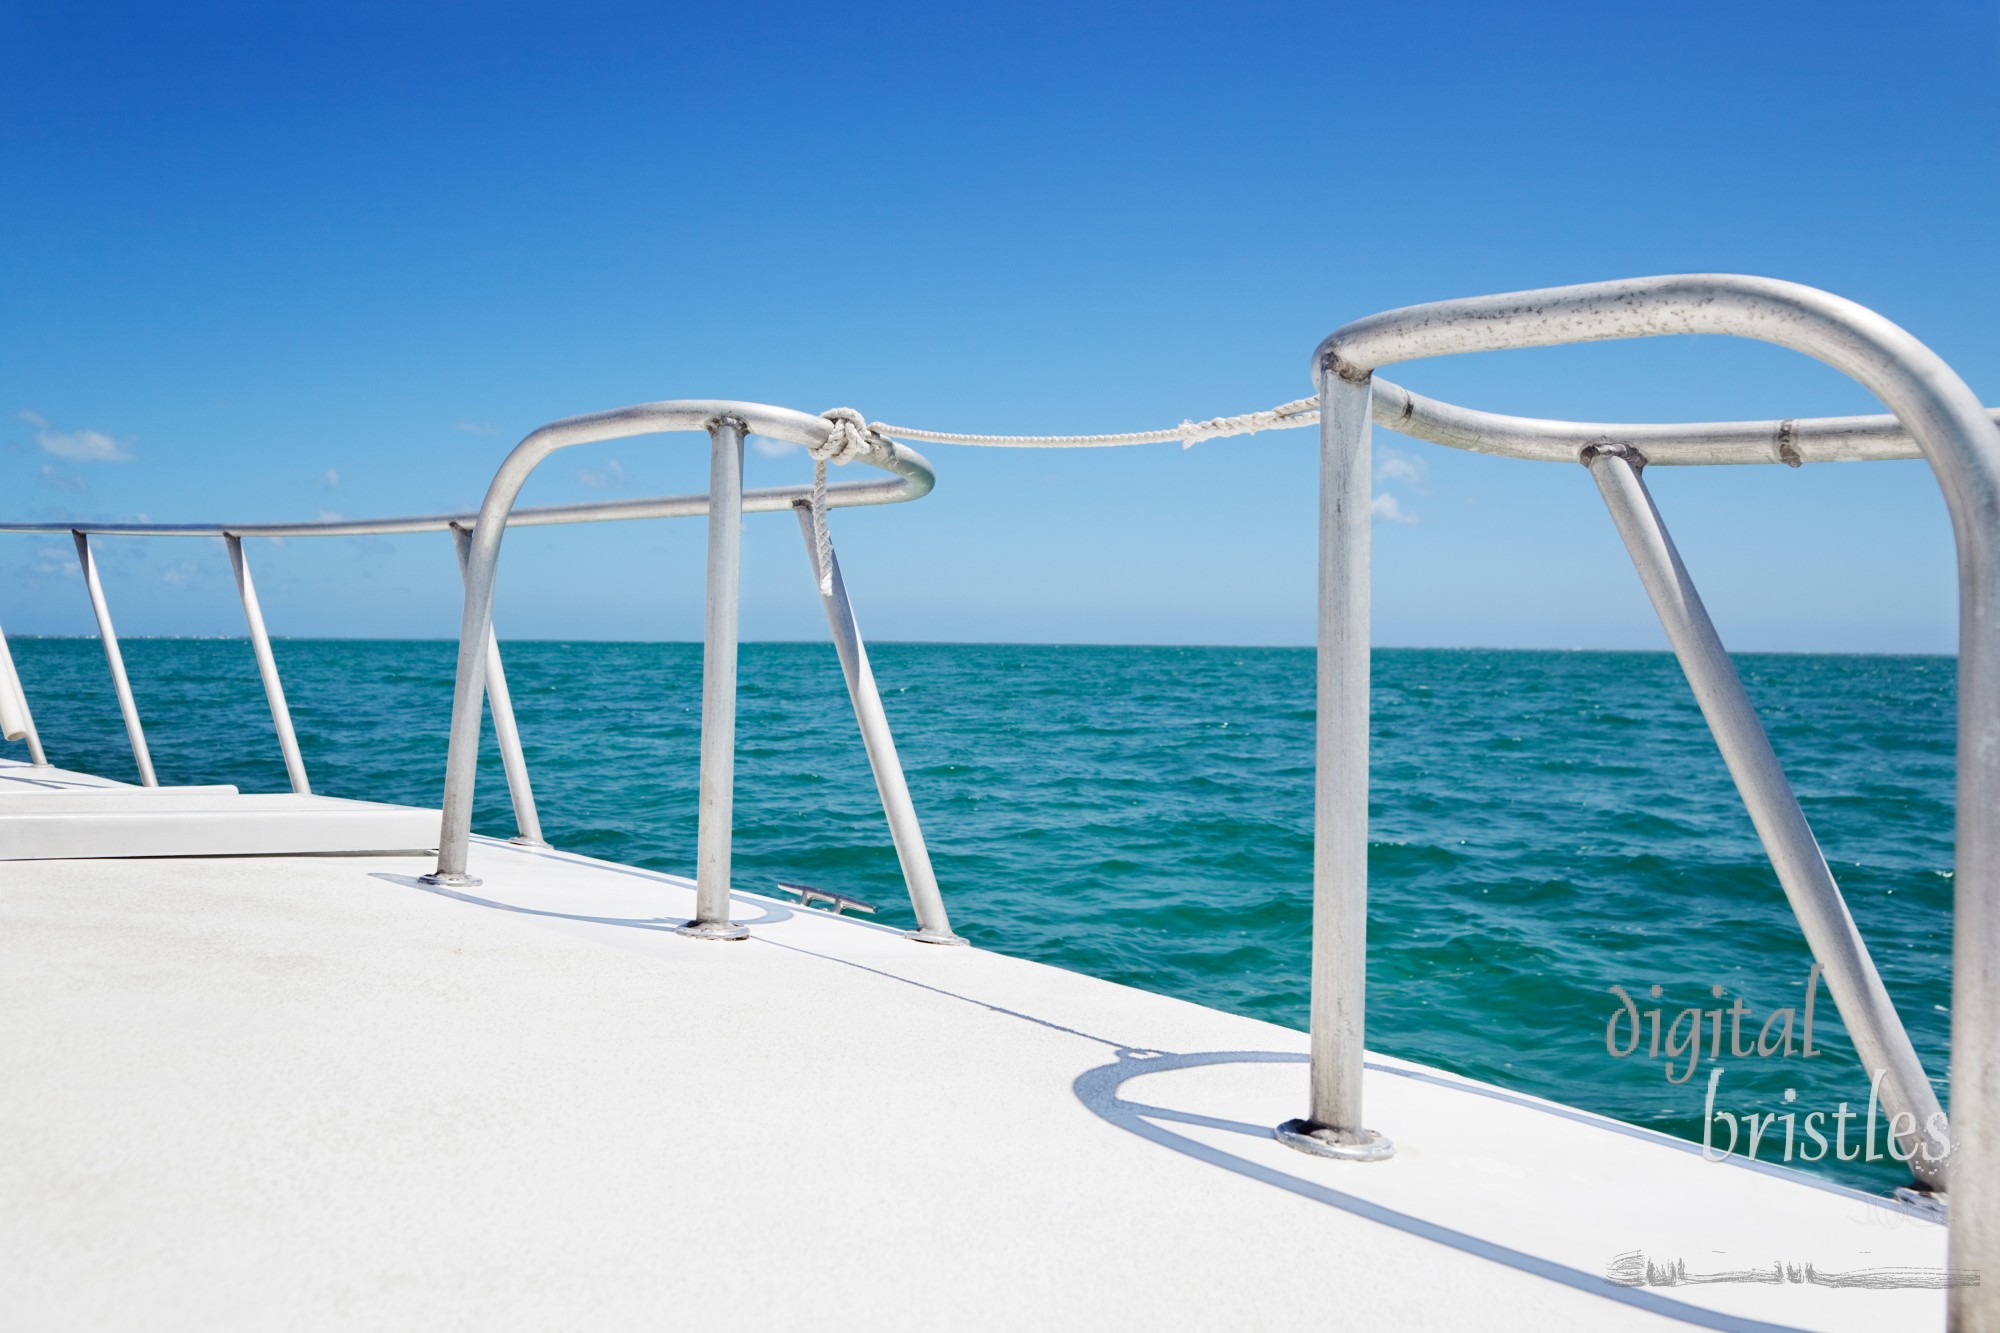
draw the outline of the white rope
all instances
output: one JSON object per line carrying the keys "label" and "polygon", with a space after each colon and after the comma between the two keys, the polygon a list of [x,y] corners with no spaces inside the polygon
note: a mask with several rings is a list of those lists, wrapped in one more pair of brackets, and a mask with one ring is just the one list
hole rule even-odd
{"label": "white rope", "polygon": [[811,501],[815,567],[822,595],[832,595],[832,552],[825,514],[828,464],[842,465],[869,452],[878,441],[892,437],[911,441],[989,447],[1032,448],[1105,447],[1179,441],[1185,449],[1202,441],[1317,424],[1319,399],[1310,396],[1268,410],[1196,422],[1188,420],[1169,430],[1093,435],[1012,436],[950,433],[867,422],[860,412],[850,408],[836,408],[820,414],[832,425],[823,444],[807,448],[815,464]]}
{"label": "white rope", "polygon": [[914,441],[974,446],[1023,448],[1107,447],[1178,441],[1186,448],[1202,441],[1318,424],[1318,397],[1308,397],[1262,411],[1195,422],[1186,420],[1173,429],[1115,434],[1026,436],[959,434],[902,427],[879,422],[869,424],[868,429],[878,435]]}
{"label": "white rope", "polygon": [[850,408],[836,408],[820,414],[832,424],[823,444],[807,448],[815,464],[811,501],[815,566],[821,595],[832,595],[832,553],[825,513],[828,463],[843,465],[870,451],[869,426],[860,412]]}

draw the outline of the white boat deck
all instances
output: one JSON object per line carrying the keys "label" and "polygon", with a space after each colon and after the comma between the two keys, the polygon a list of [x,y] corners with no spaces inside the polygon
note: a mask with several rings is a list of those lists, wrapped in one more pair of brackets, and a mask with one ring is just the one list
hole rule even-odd
{"label": "white boat deck", "polygon": [[145,787],[47,766],[0,759],[0,861],[16,860],[339,853],[410,852],[435,842],[439,812],[365,801],[286,793],[242,793],[232,785]]}
{"label": "white boat deck", "polygon": [[864,1328],[869,1329],[1897,1329],[1941,1326],[1942,1292],[1739,1284],[1630,1289],[1603,1276],[1628,1251],[1702,1271],[1809,1262],[1822,1272],[1945,1265],[1943,1228],[1907,1210],[1786,1174],[1704,1162],[1685,1144],[1386,1058],[1371,1059],[1368,1121],[1396,1141],[1394,1160],[1364,1165],[1307,1158],[1267,1137],[1305,1103],[1304,1034],[977,949],[921,946],[883,927],[739,894],[747,943],[695,942],[672,932],[693,910],[692,884],[669,876],[479,840],[472,855],[484,886],[461,895],[418,884],[430,861],[404,855],[0,863],[0,1327],[23,1330]]}

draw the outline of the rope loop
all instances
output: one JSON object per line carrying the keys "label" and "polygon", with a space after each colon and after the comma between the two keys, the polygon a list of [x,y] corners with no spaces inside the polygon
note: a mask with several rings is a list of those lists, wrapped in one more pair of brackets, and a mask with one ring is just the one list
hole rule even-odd
{"label": "rope loop", "polygon": [[825,440],[820,446],[809,448],[809,452],[816,462],[842,465],[870,451],[872,444],[870,428],[863,415],[853,408],[833,408],[820,415],[832,425]]}
{"label": "rope loop", "polygon": [[829,410],[820,415],[832,425],[824,441],[807,449],[815,464],[811,501],[815,569],[821,595],[832,596],[832,552],[825,511],[828,464],[843,465],[869,453],[875,446],[872,430],[861,413],[854,409],[843,407]]}
{"label": "rope loop", "polygon": [[831,426],[823,443],[808,450],[815,463],[811,505],[815,563],[822,595],[832,595],[832,550],[825,517],[827,464],[845,464],[897,439],[956,445],[1017,448],[1113,447],[1154,443],[1180,443],[1184,449],[1204,441],[1310,426],[1319,421],[1319,400],[1312,396],[1261,411],[1197,421],[1186,419],[1172,429],[1115,434],[1028,436],[967,434],[916,429],[869,421],[852,408],[836,408],[820,414]]}

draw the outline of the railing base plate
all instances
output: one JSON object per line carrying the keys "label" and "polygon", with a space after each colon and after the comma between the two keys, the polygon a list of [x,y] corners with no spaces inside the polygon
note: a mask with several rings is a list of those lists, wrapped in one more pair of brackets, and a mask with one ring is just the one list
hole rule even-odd
{"label": "railing base plate", "polygon": [[1274,1128],[1272,1137],[1287,1146],[1310,1155],[1352,1161],[1385,1161],[1394,1155],[1394,1143],[1378,1132],[1366,1129],[1351,1131],[1338,1130],[1301,1119],[1292,1119]]}
{"label": "railing base plate", "polygon": [[676,934],[690,938],[726,941],[743,940],[749,937],[748,927],[730,921],[690,921],[676,929]]}
{"label": "railing base plate", "polygon": [[1946,1223],[1949,1214],[1948,1195],[1945,1191],[1933,1191],[1915,1186],[1903,1186],[1893,1190],[1893,1197],[1899,1202],[1921,1209],[1940,1223]]}

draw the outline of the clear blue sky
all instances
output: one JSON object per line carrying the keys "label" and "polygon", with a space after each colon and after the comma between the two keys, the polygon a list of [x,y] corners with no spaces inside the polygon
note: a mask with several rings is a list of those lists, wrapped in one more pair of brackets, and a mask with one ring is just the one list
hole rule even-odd
{"label": "clear blue sky", "polygon": [[[9,516],[239,520],[471,508],[510,443],[545,420],[662,397],[737,397],[966,431],[1121,431],[1265,406],[1308,393],[1308,352],[1334,326],[1377,309],[1450,296],[1658,272],[1736,270],[1812,282],[1878,308],[1941,351],[1989,402],[1999,402],[2000,21],[1992,4],[930,5],[849,12],[838,6],[169,3],[128,8],[71,0],[0,7],[0,468]],[[864,629],[878,639],[1304,643],[1312,637],[1314,440],[1295,432],[1200,446],[1053,455],[929,448],[943,480],[923,504],[835,518]],[[1656,493],[1729,641],[1740,648],[1949,651],[1954,637],[1950,541],[1929,474],[1916,464],[1656,472]],[[1409,521],[1377,523],[1376,626],[1379,643],[1654,648],[1661,636],[1583,469],[1484,460],[1386,436],[1381,485]],[[1414,388],[1497,411],[1652,420],[1876,411],[1862,392],[1800,356],[1724,340],[1675,340],[1420,363],[1396,375]],[[503,636],[698,638],[703,524],[687,521],[510,536],[498,608]],[[445,538],[251,545],[276,633],[447,636],[456,632],[456,568]],[[224,553],[212,543],[103,541],[106,583],[123,632],[241,633]],[[683,435],[568,451],[530,485],[529,503],[702,488],[701,439]],[[782,514],[747,523],[745,635],[763,639],[824,635],[796,527]],[[64,542],[0,536],[0,620],[10,632],[86,632],[91,622]],[[797,455],[751,459],[753,485],[808,476]]]}

